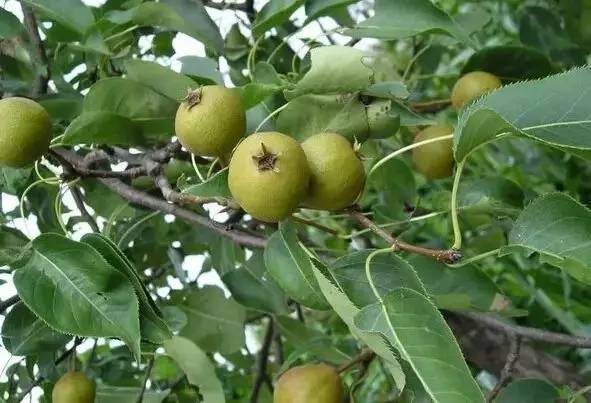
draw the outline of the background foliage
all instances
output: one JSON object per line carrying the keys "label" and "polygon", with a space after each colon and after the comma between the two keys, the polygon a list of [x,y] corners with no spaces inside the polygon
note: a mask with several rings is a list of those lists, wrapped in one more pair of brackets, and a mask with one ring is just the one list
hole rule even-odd
{"label": "background foliage", "polygon": [[[70,356],[97,384],[100,402],[167,402],[271,402],[274,377],[295,364],[320,361],[340,367],[351,402],[481,402],[494,390],[497,402],[583,401],[589,377],[591,252],[591,165],[591,69],[587,65],[591,43],[591,2],[587,0],[472,1],[468,0],[282,0],[234,2],[187,0],[106,0],[89,6],[78,0],[22,0],[24,20],[15,1],[0,9],[0,94],[35,97],[52,116],[55,136],[50,154],[33,166],[20,169],[1,168],[0,257],[2,290],[9,290],[2,302],[2,348],[7,358],[0,380],[0,401],[19,402],[32,394],[49,403],[53,384],[67,369]],[[248,134],[258,128],[286,132],[300,141],[317,132],[335,131],[360,142],[368,179],[357,209],[332,214],[304,209],[280,225],[260,224],[234,209],[227,186],[227,173],[217,161],[187,155],[173,140],[173,116],[188,88],[215,83],[238,87],[247,108]],[[437,121],[453,124],[456,177],[431,182],[414,170],[408,153],[375,163],[411,143],[416,131]],[[478,69],[498,75],[506,86],[457,112],[448,107],[450,90],[460,75]],[[451,266],[425,255],[448,256],[453,244],[464,258]],[[401,251],[375,250],[395,243]],[[146,163],[157,167],[150,178]],[[183,43],[190,54],[178,55]]]}

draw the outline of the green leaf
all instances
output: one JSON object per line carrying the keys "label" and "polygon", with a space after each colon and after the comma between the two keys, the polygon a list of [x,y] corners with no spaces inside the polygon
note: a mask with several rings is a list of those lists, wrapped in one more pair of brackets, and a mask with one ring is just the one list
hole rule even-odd
{"label": "green leaf", "polygon": [[285,91],[286,99],[292,99],[305,94],[343,94],[365,89],[373,83],[373,71],[369,66],[366,54],[361,50],[351,47],[334,45],[318,47],[311,50],[311,68],[301,79],[293,90]]}
{"label": "green leaf", "polygon": [[94,24],[94,17],[89,7],[79,0],[23,0],[23,2],[51,20],[55,21],[80,34],[85,34],[89,27]]}
{"label": "green leaf", "polygon": [[107,262],[126,276],[130,283],[132,284],[139,302],[140,325],[142,338],[159,344],[173,335],[163,319],[159,308],[151,297],[141,278],[131,263],[119,248],[111,241],[103,235],[96,233],[90,233],[82,237],[81,241],[88,244],[98,251]]}
{"label": "green leaf", "polygon": [[66,344],[72,337],[58,332],[51,328],[26,307],[25,303],[19,302],[10,311],[6,316],[2,325],[2,337],[3,347],[9,352],[14,355],[23,356],[45,352],[53,352]]}
{"label": "green leaf", "polygon": [[549,382],[541,379],[520,379],[512,382],[503,389],[501,391],[495,400],[495,403],[555,403],[560,396],[559,390]]}
{"label": "green leaf", "polygon": [[568,33],[563,29],[561,19],[558,15],[546,8],[537,6],[524,7],[521,13],[521,17],[519,25],[519,38],[523,44],[536,48],[548,53],[554,50],[574,48],[576,45],[570,41]]}
{"label": "green leaf", "polygon": [[359,328],[382,335],[393,346],[399,351],[401,355],[411,366],[434,403],[485,402],[482,393],[474,380],[450,329],[437,309],[429,299],[417,291],[406,288],[397,288],[382,297],[378,303],[364,307],[355,318],[355,323]]}
{"label": "green leaf", "polygon": [[207,57],[191,56],[184,56],[177,59],[181,64],[181,72],[184,74],[189,76],[201,85],[215,84],[224,85],[223,79],[219,71],[217,62]]}
{"label": "green leaf", "polygon": [[202,42],[207,46],[215,50],[220,54],[223,50],[223,40],[216,25],[209,16],[205,8],[201,2],[193,2],[189,0],[164,0],[160,2],[147,2],[139,5],[132,10],[132,18],[134,22],[139,25],[156,26],[184,33]]}
{"label": "green leaf", "polygon": [[127,78],[147,86],[159,93],[178,102],[182,101],[187,94],[187,90],[197,88],[198,84],[190,78],[182,74],[176,72],[155,62],[146,61],[135,59],[125,60],[124,66],[127,73]]}
{"label": "green leaf", "polygon": [[279,131],[289,134],[300,142],[313,135],[324,132],[336,132],[346,137],[353,142],[355,138],[361,142],[367,139],[369,129],[366,108],[360,101],[358,96],[355,94],[346,96],[332,95],[307,95],[295,98],[289,102],[287,107],[279,114],[276,124]]}
{"label": "green leaf", "polygon": [[385,215],[389,218],[400,220],[407,219],[408,215],[405,211],[405,206],[414,204],[417,196],[414,173],[406,162],[400,159],[391,159],[376,169],[369,179],[369,186],[365,188],[367,192],[371,188],[378,192],[378,202],[373,205],[374,209]]}
{"label": "green leaf", "polygon": [[15,195],[19,194],[24,191],[28,184],[31,176],[32,168],[20,168],[0,167],[0,187],[3,192]]}
{"label": "green leaf", "polygon": [[307,17],[307,22],[311,21],[321,16],[327,15],[331,13],[347,6],[358,1],[356,0],[307,0],[305,5],[305,9]]}
{"label": "green leaf", "polygon": [[289,297],[305,306],[323,310],[328,308],[328,304],[319,289],[314,275],[311,261],[305,251],[300,247],[295,228],[290,222],[281,222],[278,230],[270,237],[265,248],[264,255],[265,264],[269,273]]}
{"label": "green leaf", "polygon": [[245,85],[239,88],[240,94],[245,107],[245,109],[249,109],[264,101],[274,94],[280,91],[284,87],[279,85],[263,83],[254,82]]}
{"label": "green leaf", "polygon": [[408,260],[416,272],[428,293],[434,300],[438,308],[444,309],[488,311],[500,311],[508,307],[510,300],[503,296],[496,285],[485,273],[474,266],[468,265],[457,268],[451,268],[428,257],[413,255]]}
{"label": "green leaf", "polygon": [[62,143],[70,145],[87,144],[128,145],[141,144],[142,140],[142,129],[129,118],[110,112],[100,112],[86,112],[74,119],[66,129]]}
{"label": "green leaf", "polygon": [[268,30],[285,22],[297,8],[304,4],[305,0],[270,0],[260,11],[257,16],[253,26],[253,32],[255,36],[260,36]]}
{"label": "green leaf", "polygon": [[24,34],[26,32],[24,27],[16,16],[3,8],[0,8],[0,39],[5,39]]}
{"label": "green leaf", "polygon": [[208,179],[204,182],[186,186],[181,185],[181,192],[201,197],[217,197],[230,198],[232,197],[228,186],[228,169],[223,169]]}
{"label": "green leaf", "polygon": [[211,403],[225,403],[224,393],[221,382],[217,378],[214,366],[205,353],[197,346],[189,340],[183,337],[175,336],[164,343],[164,348],[166,352],[181,368],[186,375],[189,382],[193,385],[198,387],[204,402]]}
{"label": "green leaf", "polygon": [[257,251],[244,263],[237,269],[229,271],[222,277],[223,282],[228,288],[232,294],[233,298],[243,306],[264,312],[280,314],[288,314],[288,309],[285,297],[282,291],[273,279],[269,278],[266,272],[262,253]]}
{"label": "green leaf", "polygon": [[537,81],[531,81],[505,86],[480,99],[461,110],[454,136],[455,159],[461,162],[477,147],[495,139],[498,134],[507,133],[522,135],[585,158],[591,158],[591,123],[587,106],[591,100],[591,91],[585,91],[591,84],[591,68],[587,67],[572,70]]}
{"label": "green leaf", "polygon": [[223,291],[218,287],[208,286],[201,289],[193,289],[189,290],[180,308],[187,314],[188,324],[181,330],[180,335],[186,337],[194,342],[206,351],[219,352],[223,354],[236,352],[245,344],[244,327],[246,316],[245,309],[233,300],[225,298]]}
{"label": "green leaf", "polygon": [[[115,402],[120,403],[136,403],[141,392],[141,388],[117,386],[118,387],[101,384],[97,386],[96,395],[96,399],[94,403],[111,403]],[[168,390],[160,391],[146,390],[143,395],[142,403],[162,403],[171,391]]]}
{"label": "green leaf", "polygon": [[460,186],[458,197],[458,204],[462,210],[467,210],[471,212],[496,214],[503,215],[503,214],[514,215],[522,209],[524,200],[524,193],[520,186],[508,179],[501,177],[490,177],[486,178],[479,178],[468,181],[464,183]]}
{"label": "green leaf", "polygon": [[462,70],[462,75],[474,71],[485,71],[495,75],[504,80],[510,80],[515,81],[540,78],[556,73],[556,69],[546,55],[534,49],[521,46],[509,45],[507,46],[497,46],[484,48],[473,54],[467,61]]}
{"label": "green leaf", "polygon": [[383,359],[394,380],[396,385],[399,390],[403,390],[405,385],[405,375],[398,360],[398,354],[379,336],[375,334],[364,332],[355,325],[354,318],[360,310],[348,297],[337,281],[334,275],[334,271],[329,270],[328,267],[317,259],[312,259],[314,273],[323,294],[333,309],[347,325],[353,335],[360,339],[365,343],[378,355]]}
{"label": "green leaf", "polygon": [[399,81],[388,81],[386,82],[381,82],[373,84],[368,87],[362,91],[363,95],[380,98],[390,99],[394,100],[407,98],[410,95],[404,83]]}
{"label": "green leaf", "polygon": [[[366,260],[372,251],[366,250],[347,255],[336,260],[331,266],[332,274],[347,295],[356,306],[363,307],[375,303],[377,299],[371,287],[365,273]],[[371,264],[372,278],[376,284],[377,291],[383,296],[395,289],[404,287],[425,294],[426,292],[424,287],[412,266],[398,256],[391,254],[379,254],[373,258]]]}
{"label": "green leaf", "polygon": [[173,132],[175,112],[178,106],[177,102],[156,92],[149,87],[127,79],[117,77],[100,80],[92,86],[84,101],[83,112],[111,112],[128,118],[141,127],[145,136],[152,136],[157,135],[169,137]]}
{"label": "green leaf", "polygon": [[351,357],[334,346],[334,341],[328,336],[317,330],[307,326],[296,319],[285,316],[276,316],[275,322],[280,331],[282,336],[286,338],[295,348],[301,351],[305,351],[313,356],[336,365],[341,364],[351,359]]}
{"label": "green leaf", "polygon": [[442,10],[433,5],[430,0],[376,0],[375,15],[346,31],[346,34],[358,38],[369,37],[388,40],[400,39],[427,33],[442,33],[450,35],[463,42],[473,47],[474,43],[469,36],[470,32],[463,27],[455,20]]}
{"label": "green leaf", "polygon": [[65,333],[91,337],[119,337],[128,345],[136,357],[140,355],[140,330],[138,316],[138,301],[132,286],[124,275],[105,261],[99,253],[88,244],[72,241],[58,234],[43,234],[32,241],[33,250],[29,258],[18,267],[14,275],[14,282],[19,295],[25,304],[39,317],[56,330]]}
{"label": "green leaf", "polygon": [[17,229],[2,225],[0,228],[0,266],[8,265],[15,261],[24,250],[29,242],[29,240],[22,232]]}
{"label": "green leaf", "polygon": [[538,198],[525,208],[514,224],[509,234],[509,247],[518,247],[539,253],[544,261],[567,271],[570,275],[587,284],[591,284],[591,248],[589,248],[589,239],[591,239],[591,213],[589,209],[567,195],[562,193],[553,193]]}

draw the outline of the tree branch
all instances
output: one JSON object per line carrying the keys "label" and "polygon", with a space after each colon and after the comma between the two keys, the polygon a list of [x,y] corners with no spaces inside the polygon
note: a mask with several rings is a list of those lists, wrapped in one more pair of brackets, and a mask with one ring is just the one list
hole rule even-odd
{"label": "tree branch", "polygon": [[36,78],[31,90],[31,97],[36,98],[43,94],[47,93],[50,74],[49,65],[45,50],[44,44],[40,37],[38,25],[33,12],[29,7],[22,3],[21,3],[24,19],[24,24],[33,48],[36,65]]}
{"label": "tree branch", "polygon": [[578,348],[591,348],[591,338],[575,336],[528,327],[517,325],[502,321],[489,315],[470,312],[458,312],[457,315],[463,316],[479,322],[489,327],[492,327],[502,331],[509,335],[517,335],[529,339],[554,344],[565,345]]}
{"label": "tree branch", "polygon": [[[223,224],[218,224],[205,217],[193,212],[141,191],[117,179],[111,178],[98,178],[100,182],[125,199],[133,203],[141,205],[148,208],[166,213],[187,221],[207,228],[218,234],[229,238],[240,245],[256,248],[264,248],[266,241],[265,239],[236,230],[227,230]],[[61,162],[71,165],[76,170],[84,159],[75,153],[66,149],[57,147],[52,150],[53,155]]]}
{"label": "tree branch", "polygon": [[150,376],[154,363],[154,357],[152,356],[148,362],[147,366],[145,370],[145,374],[140,393],[136,402],[138,403],[142,403],[143,402],[143,398],[146,390],[148,380],[149,380]]}
{"label": "tree branch", "polygon": [[266,378],[268,380],[267,366],[269,355],[274,333],[274,328],[273,319],[269,317],[269,321],[262,346],[257,359],[256,371],[256,376],[250,397],[250,403],[257,403],[260,390]]}
{"label": "tree branch", "polygon": [[0,314],[3,314],[6,310],[20,301],[20,297],[17,295],[15,295],[1,302],[0,303]]}
{"label": "tree branch", "polygon": [[358,355],[354,357],[349,361],[343,364],[337,368],[337,372],[340,373],[344,372],[356,365],[362,363],[367,363],[374,359],[376,355],[372,350],[366,348],[361,351]]}
{"label": "tree branch", "polygon": [[240,11],[249,12],[249,2],[238,4],[234,3],[216,2],[210,0],[208,1],[204,1],[204,6],[223,10],[233,10]]}
{"label": "tree branch", "polygon": [[411,253],[427,256],[435,259],[440,262],[451,264],[456,263],[460,260],[462,256],[460,252],[455,250],[439,250],[421,247],[407,243],[396,238],[391,235],[372,221],[360,211],[355,209],[349,209],[348,212],[351,217],[364,227],[370,230],[391,245],[395,251],[405,251]]}
{"label": "tree branch", "polygon": [[96,221],[90,214],[85,206],[82,193],[79,187],[75,185],[70,186],[70,191],[77,207],[81,214],[83,218],[89,225],[94,232],[101,232]]}
{"label": "tree branch", "polygon": [[517,335],[513,334],[509,336],[511,342],[508,354],[507,353],[506,361],[501,373],[499,380],[487,398],[487,403],[492,403],[501,390],[509,381],[511,377],[516,363],[518,359],[521,345],[521,337]]}

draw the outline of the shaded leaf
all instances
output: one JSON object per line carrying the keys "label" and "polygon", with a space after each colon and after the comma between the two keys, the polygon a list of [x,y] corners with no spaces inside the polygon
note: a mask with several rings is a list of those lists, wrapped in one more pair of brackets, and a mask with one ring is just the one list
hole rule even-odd
{"label": "shaded leaf", "polygon": [[87,144],[128,145],[141,144],[142,140],[142,129],[129,118],[110,112],[100,112],[86,112],[74,119],[66,129],[62,143],[70,145]]}
{"label": "shaded leaf", "polygon": [[206,351],[216,351],[223,354],[237,351],[245,344],[244,323],[246,316],[244,308],[233,300],[225,298],[223,291],[216,287],[208,286],[201,289],[193,289],[188,292],[180,307],[185,313],[189,323],[181,330],[180,335],[188,338]]}
{"label": "shaded leaf", "polygon": [[159,93],[179,102],[185,98],[188,89],[195,89],[199,85],[194,81],[185,75],[176,72],[155,62],[146,61],[135,59],[125,61],[124,65],[126,70],[128,79],[138,82],[151,88]]}
{"label": "shaded leaf", "polygon": [[305,9],[307,17],[307,21],[311,21],[321,16],[327,15],[335,11],[345,7],[356,2],[358,0],[307,0],[305,5]]}
{"label": "shaded leaf", "polygon": [[[96,398],[95,403],[111,403],[115,402],[120,403],[136,403],[141,391],[141,388],[125,387],[119,386],[117,387],[105,385],[98,385],[96,392]],[[143,395],[142,403],[162,403],[164,400],[170,392],[169,390],[160,391],[146,390]]]}
{"label": "shaded leaf", "polygon": [[472,71],[485,71],[495,75],[504,80],[510,80],[514,81],[541,78],[555,73],[556,69],[546,55],[534,49],[526,47],[510,45],[508,46],[497,46],[484,48],[473,54],[467,61],[462,70],[462,75]]}
{"label": "shaded leaf", "polygon": [[0,39],[6,39],[15,36],[21,35],[26,32],[23,26],[20,21],[15,15],[8,11],[3,8],[0,8]]}
{"label": "shaded leaf", "polygon": [[357,38],[370,37],[389,40],[400,39],[426,33],[445,33],[473,47],[473,42],[469,36],[469,32],[455,20],[442,10],[438,8],[429,0],[376,0],[375,15],[346,31],[347,34]]}
{"label": "shaded leaf", "polygon": [[265,264],[269,273],[289,297],[305,306],[317,309],[328,309],[328,304],[319,289],[314,275],[311,261],[305,251],[300,247],[295,228],[290,222],[281,222],[278,230],[270,237],[265,248],[264,255]]}
{"label": "shaded leaf", "polygon": [[255,36],[260,36],[270,29],[285,22],[297,8],[304,4],[305,0],[269,0],[257,15],[257,16],[253,26],[253,32]]}
{"label": "shaded leaf", "polygon": [[555,403],[560,396],[559,390],[547,381],[540,379],[520,379],[512,382],[503,389],[502,389],[495,401],[497,403]]}
{"label": "shaded leaf", "polygon": [[20,254],[24,252],[25,248],[29,242],[29,240],[22,232],[17,229],[9,227],[2,225],[4,226],[0,226],[0,266],[9,265],[18,258]]}
{"label": "shaded leaf", "polygon": [[181,64],[181,72],[184,74],[189,76],[201,85],[216,84],[224,85],[223,79],[220,72],[219,72],[217,63],[213,60],[207,57],[191,56],[184,56],[177,59]]}
{"label": "shaded leaf", "polygon": [[224,403],[225,401],[222,385],[218,379],[215,372],[215,368],[205,353],[197,346],[189,340],[180,336],[175,336],[164,343],[164,348],[166,352],[181,368],[186,375],[189,383],[198,387],[200,393],[203,397],[204,401],[208,403]]}
{"label": "shaded leaf", "polygon": [[28,309],[24,303],[18,302],[10,311],[6,316],[2,325],[2,337],[3,347],[9,352],[14,355],[23,356],[45,352],[52,352],[64,346],[72,337],[55,331]]}
{"label": "shaded leaf", "polygon": [[507,214],[512,215],[520,211],[523,206],[524,198],[524,194],[520,186],[508,179],[501,177],[489,177],[487,178],[479,178],[468,181],[461,185],[458,196],[458,205],[464,210],[468,210],[472,212],[500,214]]}
{"label": "shaded leaf", "polygon": [[181,185],[181,192],[202,197],[219,197],[230,198],[232,197],[228,186],[228,169],[223,169],[208,179],[204,182],[190,185]]}
{"label": "shaded leaf", "polygon": [[94,24],[94,17],[90,9],[81,0],[23,0],[25,4],[30,6],[41,14],[52,20],[57,22],[80,34],[84,34],[90,26]]}

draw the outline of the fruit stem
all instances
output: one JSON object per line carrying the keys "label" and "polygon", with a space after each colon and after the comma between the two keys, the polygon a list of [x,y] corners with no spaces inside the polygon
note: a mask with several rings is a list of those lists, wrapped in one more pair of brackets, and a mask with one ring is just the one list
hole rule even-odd
{"label": "fruit stem", "polygon": [[452,134],[443,136],[429,139],[417,142],[401,148],[389,154],[383,158],[373,165],[369,172],[367,176],[370,177],[381,165],[403,153],[411,150],[431,143],[453,139],[454,135]]}
{"label": "fruit stem", "polygon": [[461,249],[462,243],[462,235],[459,223],[458,212],[457,199],[459,187],[460,179],[463,171],[464,165],[466,160],[463,160],[457,164],[454,180],[451,197],[451,207],[450,205],[451,213],[452,223],[454,235],[454,243],[452,249],[458,250]]}
{"label": "fruit stem", "polygon": [[254,133],[258,133],[263,126],[272,118],[286,108],[289,104],[290,103],[287,103],[279,107],[269,114],[256,128],[254,132]]}

